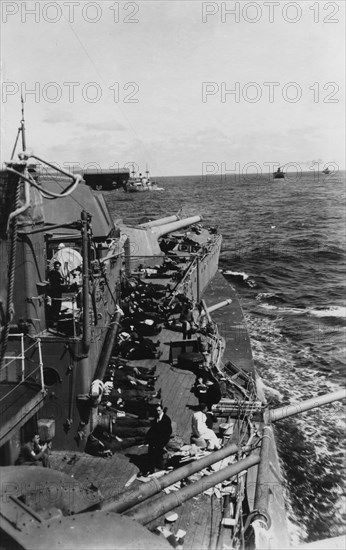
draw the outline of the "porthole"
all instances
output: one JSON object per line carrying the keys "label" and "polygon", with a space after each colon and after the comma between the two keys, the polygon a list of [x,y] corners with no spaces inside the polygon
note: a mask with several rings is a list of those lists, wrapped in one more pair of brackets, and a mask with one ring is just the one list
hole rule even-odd
{"label": "porthole", "polygon": [[45,386],[50,387],[62,382],[61,378],[57,370],[53,368],[48,367],[43,369],[43,373],[44,381]]}

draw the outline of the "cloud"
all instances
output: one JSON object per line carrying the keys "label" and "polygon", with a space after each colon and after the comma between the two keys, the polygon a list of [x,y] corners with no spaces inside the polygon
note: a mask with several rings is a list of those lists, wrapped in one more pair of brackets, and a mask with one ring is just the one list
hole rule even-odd
{"label": "cloud", "polygon": [[118,122],[106,121],[108,122],[100,122],[102,121],[96,123],[92,122],[82,122],[80,121],[75,123],[75,125],[84,130],[88,132],[126,132],[127,128],[122,124]]}

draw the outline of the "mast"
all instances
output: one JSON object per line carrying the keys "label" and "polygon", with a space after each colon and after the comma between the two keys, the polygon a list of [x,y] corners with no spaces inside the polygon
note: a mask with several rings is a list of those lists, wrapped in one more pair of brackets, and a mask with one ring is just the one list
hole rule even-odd
{"label": "mast", "polygon": [[21,108],[22,116],[20,124],[21,124],[20,129],[21,127],[22,143],[22,147],[24,153],[26,150],[26,139],[25,126],[24,107],[24,102],[22,94],[21,97]]}
{"label": "mast", "polygon": [[22,149],[24,153],[26,150],[26,138],[25,127],[24,106],[24,102],[22,94],[21,96],[21,111],[22,115],[15,142],[12,152],[11,156],[11,160],[14,160],[14,157],[19,137],[20,133],[22,137]]}

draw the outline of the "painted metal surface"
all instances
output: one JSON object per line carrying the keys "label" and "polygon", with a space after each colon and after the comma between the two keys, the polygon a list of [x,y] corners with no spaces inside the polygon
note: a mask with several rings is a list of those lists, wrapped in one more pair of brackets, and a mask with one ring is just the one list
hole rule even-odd
{"label": "painted metal surface", "polygon": [[164,550],[172,548],[164,539],[154,535],[136,522],[117,514],[93,510],[100,503],[100,496],[97,492],[82,485],[72,478],[56,471],[38,467],[24,466],[1,468],[1,503],[0,530],[6,534],[7,541],[15,542],[27,550],[52,549],[77,550]]}

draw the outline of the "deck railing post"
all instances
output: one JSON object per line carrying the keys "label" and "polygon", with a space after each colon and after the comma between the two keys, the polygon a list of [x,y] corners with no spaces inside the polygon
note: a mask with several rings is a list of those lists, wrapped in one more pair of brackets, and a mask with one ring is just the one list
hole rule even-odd
{"label": "deck railing post", "polygon": [[21,381],[24,382],[25,376],[25,366],[24,343],[24,333],[21,333],[21,373]]}
{"label": "deck railing post", "polygon": [[200,273],[199,271],[200,267],[200,262],[199,257],[197,254],[196,261],[196,276],[197,274],[196,285],[197,303],[199,303],[200,299]]}
{"label": "deck railing post", "polygon": [[41,344],[41,339],[39,338],[37,339],[39,358],[39,364],[41,383],[41,387],[43,393],[45,390],[44,382],[43,367],[42,353]]}

